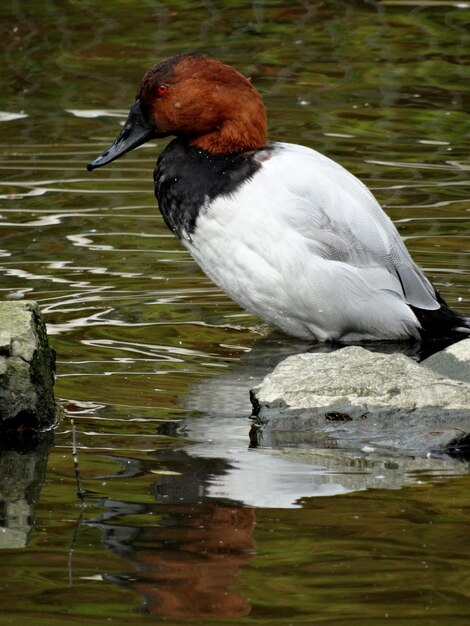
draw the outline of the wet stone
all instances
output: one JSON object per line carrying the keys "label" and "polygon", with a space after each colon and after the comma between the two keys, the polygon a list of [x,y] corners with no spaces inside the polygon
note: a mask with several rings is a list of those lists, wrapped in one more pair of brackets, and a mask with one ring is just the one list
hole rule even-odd
{"label": "wet stone", "polygon": [[55,353],[49,346],[45,324],[37,303],[30,301],[0,302],[0,429],[2,436],[2,444],[6,431],[28,429],[43,430],[52,426],[56,422],[57,409],[53,393],[55,370]]}
{"label": "wet stone", "polygon": [[448,347],[442,351],[435,354],[423,361],[422,364],[443,376],[454,379],[470,382],[470,339],[465,339]]}
{"label": "wet stone", "polygon": [[470,448],[470,383],[445,377],[401,354],[384,354],[371,352],[361,347],[346,347],[335,352],[326,354],[301,354],[289,357],[278,365],[251,393],[255,424],[252,434],[258,444],[274,446],[293,445],[306,445],[318,448],[375,449],[386,449],[409,455],[447,454],[467,458]]}

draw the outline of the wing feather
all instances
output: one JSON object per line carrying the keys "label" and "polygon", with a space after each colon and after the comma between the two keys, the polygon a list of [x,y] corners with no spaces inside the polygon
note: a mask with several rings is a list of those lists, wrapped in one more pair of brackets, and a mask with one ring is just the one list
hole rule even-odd
{"label": "wing feather", "polygon": [[[283,185],[287,184],[292,198],[286,218],[291,226],[299,231],[309,240],[309,244],[322,258],[342,261],[358,268],[382,268],[399,281],[404,299],[406,303],[422,309],[434,310],[440,307],[434,288],[413,261],[395,227],[366,186],[343,167],[312,149],[291,144],[275,144],[279,149],[275,157],[264,162],[263,166],[280,170],[272,176],[282,176],[282,171],[289,171],[289,176],[284,176]],[[390,289],[390,282],[384,279],[384,289]]]}

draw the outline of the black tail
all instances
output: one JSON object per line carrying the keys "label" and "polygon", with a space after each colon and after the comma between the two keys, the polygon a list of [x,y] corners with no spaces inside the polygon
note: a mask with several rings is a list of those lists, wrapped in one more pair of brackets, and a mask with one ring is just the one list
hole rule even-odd
{"label": "black tail", "polygon": [[449,339],[451,343],[465,338],[470,336],[470,318],[459,313],[450,308],[436,289],[436,299],[440,303],[441,307],[435,310],[426,310],[410,306],[418,319],[422,327],[420,332],[422,341],[429,341],[443,339]]}

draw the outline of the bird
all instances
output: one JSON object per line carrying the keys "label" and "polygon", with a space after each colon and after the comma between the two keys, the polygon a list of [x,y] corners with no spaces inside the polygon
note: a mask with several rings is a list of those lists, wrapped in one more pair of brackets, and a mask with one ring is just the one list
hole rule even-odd
{"label": "bird", "polygon": [[159,155],[154,172],[154,190],[163,219],[209,278],[241,307],[289,336],[316,342],[415,341],[451,337],[456,340],[470,334],[470,319],[452,310],[410,256],[398,232],[369,189],[348,170],[310,147],[268,140],[266,111],[260,94],[251,81],[231,66],[205,54],[180,54],[157,63],[145,73],[122,130],[109,148],[86,166],[89,171],[108,164],[146,142],[157,138],[174,137]]}

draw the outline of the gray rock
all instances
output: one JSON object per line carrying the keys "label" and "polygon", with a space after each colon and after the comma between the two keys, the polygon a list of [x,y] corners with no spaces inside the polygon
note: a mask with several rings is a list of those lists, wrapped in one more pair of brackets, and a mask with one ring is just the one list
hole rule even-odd
{"label": "gray rock", "polygon": [[46,328],[37,303],[29,301],[0,302],[0,429],[5,430],[11,425],[42,429],[49,427],[56,422],[57,409],[53,394],[55,356],[48,344]]}
{"label": "gray rock", "polygon": [[461,381],[470,382],[470,339],[465,339],[448,347],[442,351],[437,353],[422,361],[422,365],[428,367],[443,376]]}
{"label": "gray rock", "polygon": [[254,430],[254,439],[270,446],[307,444],[314,447],[329,448],[335,447],[365,449],[387,448],[401,454],[424,455],[434,453],[466,454],[470,445],[470,384],[446,378],[400,354],[373,353],[360,347],[347,347],[328,354],[300,354],[288,358],[277,366],[251,394],[254,411],[262,428]]}

